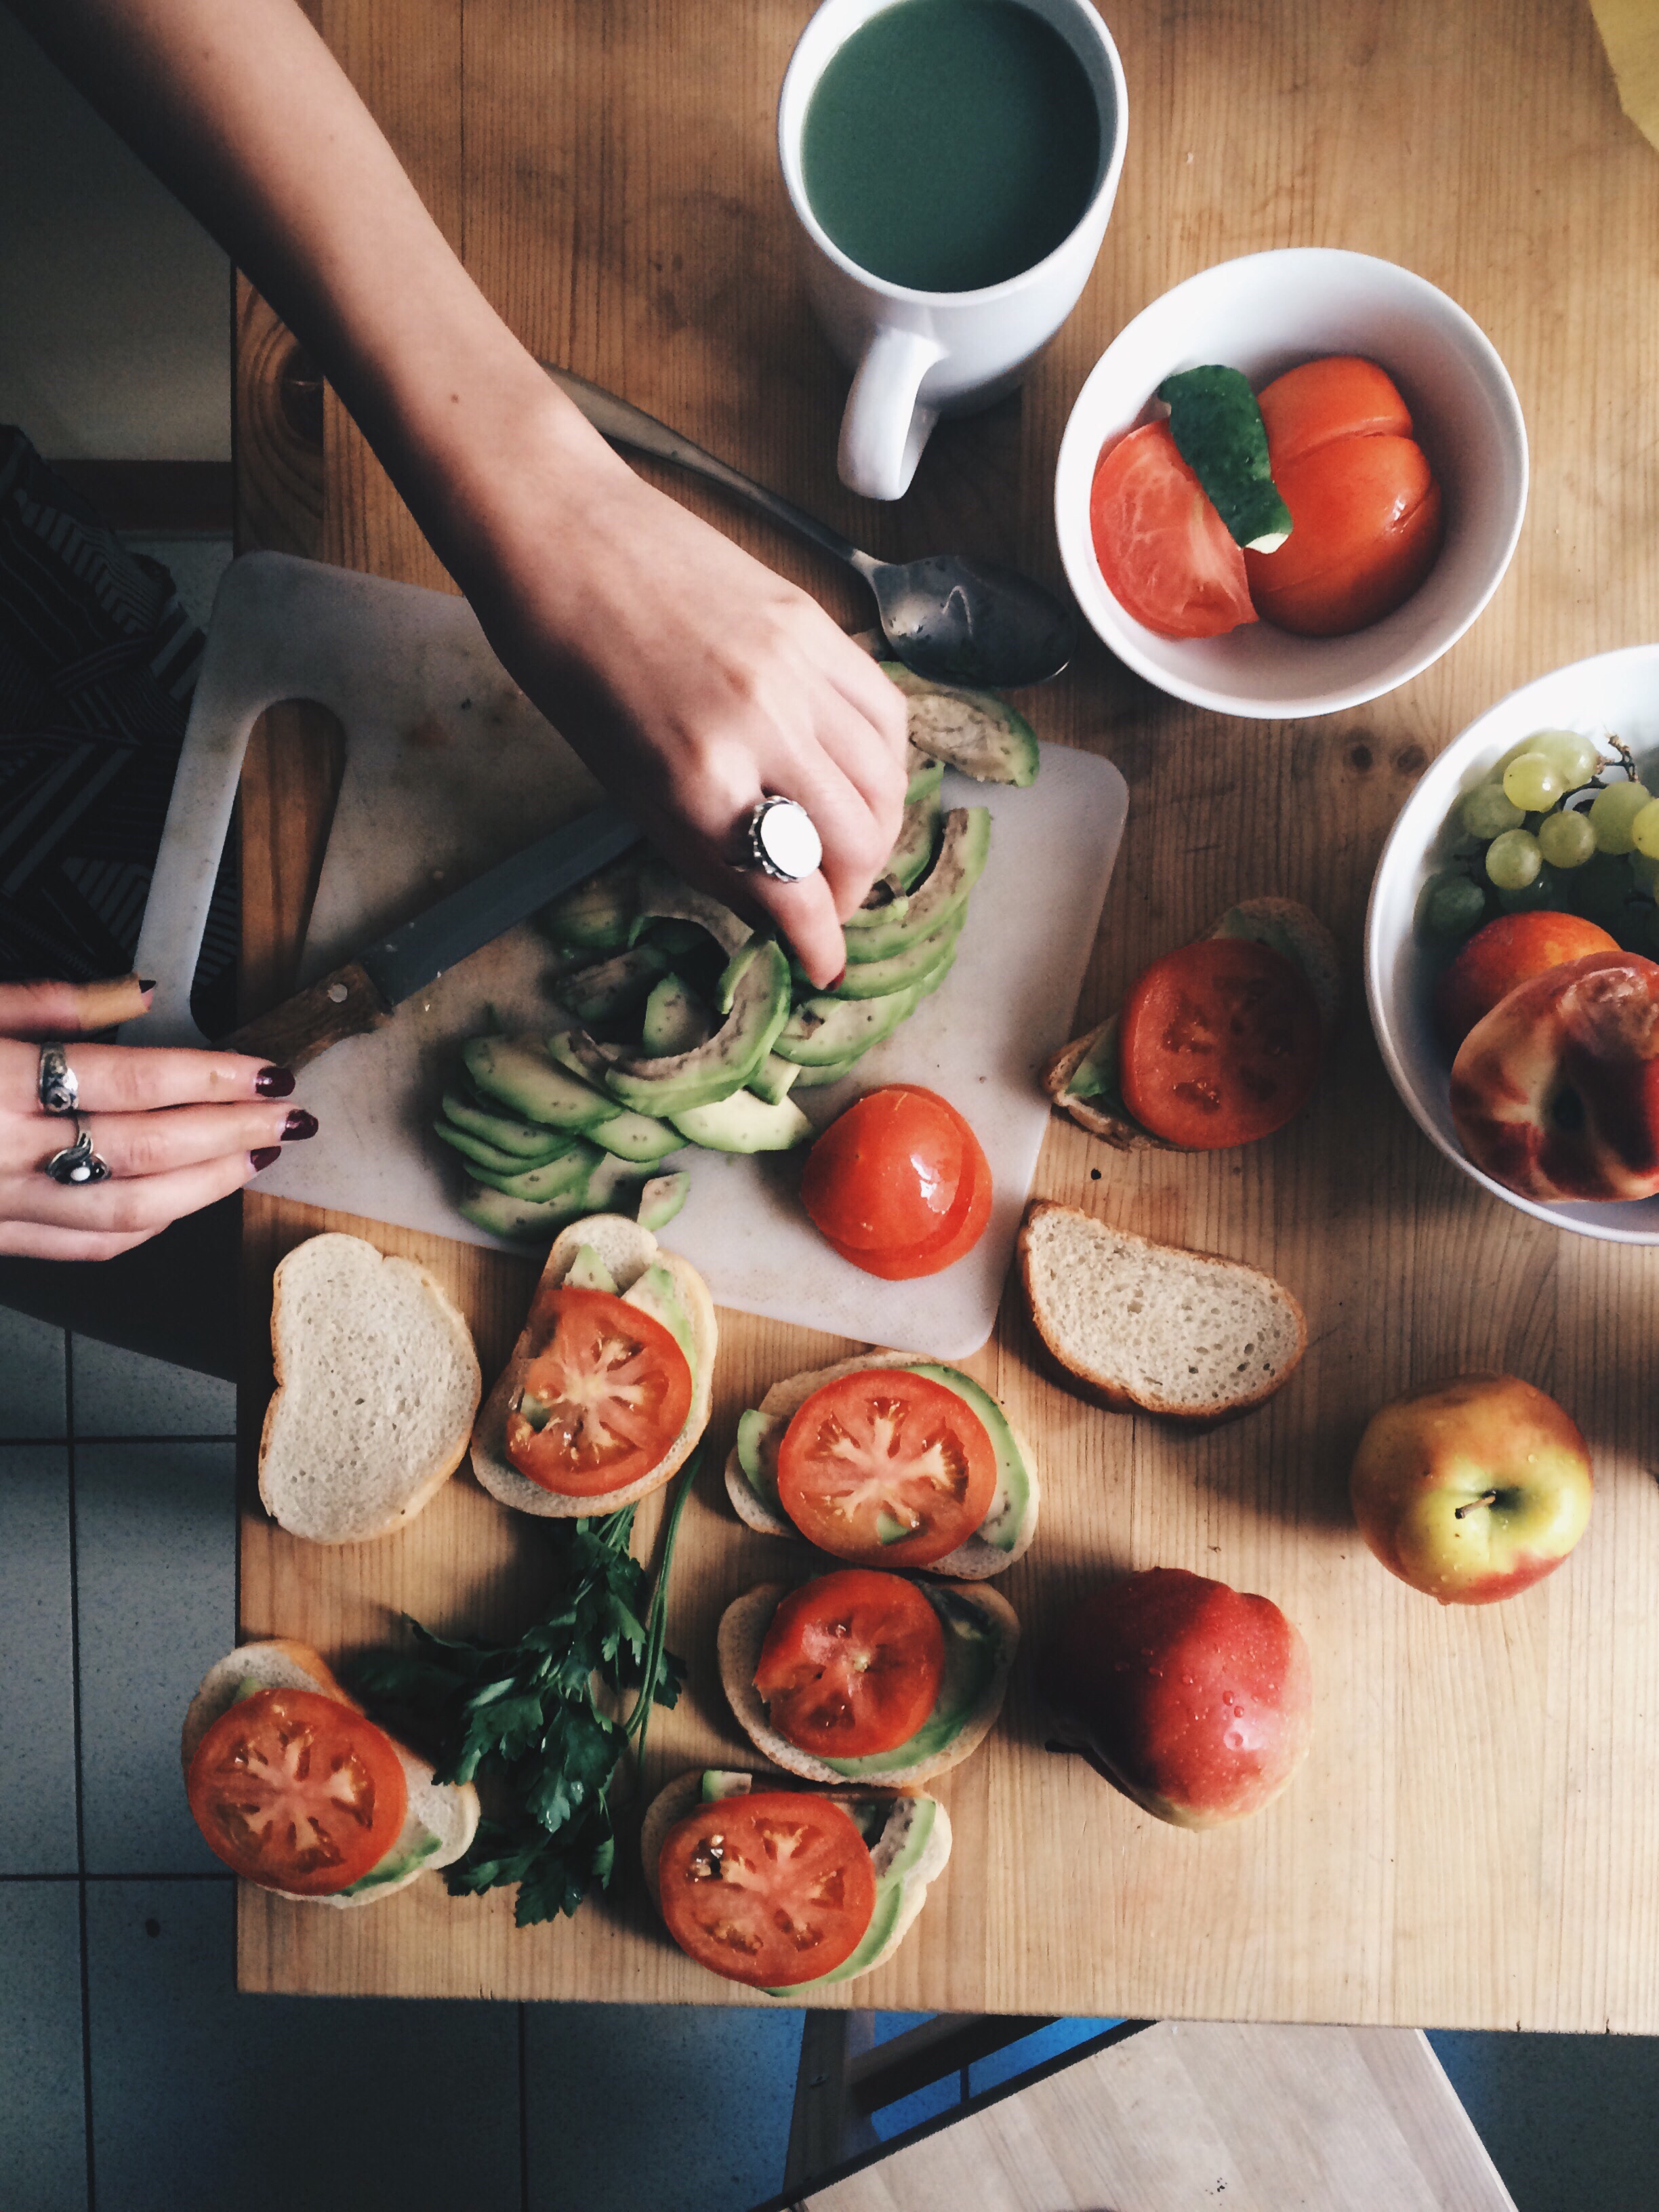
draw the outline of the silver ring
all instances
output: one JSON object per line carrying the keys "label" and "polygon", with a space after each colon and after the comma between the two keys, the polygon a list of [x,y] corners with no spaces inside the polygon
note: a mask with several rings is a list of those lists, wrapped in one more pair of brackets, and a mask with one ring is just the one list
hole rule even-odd
{"label": "silver ring", "polygon": [[36,1091],[42,1109],[49,1114],[73,1114],[78,1107],[78,1085],[76,1077],[68,1064],[63,1043],[49,1042],[40,1045]]}
{"label": "silver ring", "polygon": [[760,800],[745,818],[744,828],[749,865],[780,882],[799,882],[818,870],[823,856],[822,842],[809,814],[796,800],[771,795]]}
{"label": "silver ring", "polygon": [[46,1164],[44,1172],[57,1183],[65,1186],[78,1186],[107,1180],[111,1172],[106,1162],[94,1151],[89,1132],[77,1115],[74,1116],[76,1133],[75,1144],[55,1153]]}

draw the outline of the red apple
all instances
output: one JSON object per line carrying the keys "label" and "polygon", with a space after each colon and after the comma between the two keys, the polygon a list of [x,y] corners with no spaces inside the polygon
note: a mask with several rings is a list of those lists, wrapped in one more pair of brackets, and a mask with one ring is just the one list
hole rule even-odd
{"label": "red apple", "polygon": [[1449,1049],[1455,1053],[1477,1022],[1521,982],[1562,964],[1598,952],[1618,952],[1618,943],[1604,928],[1577,915],[1541,908],[1500,915],[1480,927],[1466,940],[1437,984],[1434,1004],[1437,1025]]}
{"label": "red apple", "polygon": [[1474,1164],[1505,1186],[1533,1199],[1578,1200],[1642,1199],[1659,1194],[1659,964],[1635,954],[1614,951],[1577,959],[1522,982],[1476,1024],[1458,1051],[1451,1073],[1450,1109],[1459,1135]]}
{"label": "red apple", "polygon": [[1590,1514],[1593,1476],[1583,1438],[1558,1402],[1528,1382],[1506,1375],[1474,1375],[1420,1387],[1377,1412],[1362,1437],[1351,1476],[1351,1498],[1360,1532],[1379,1560],[1401,1579],[1445,1603],[1487,1604],[1526,1589],[1557,1568],[1583,1534]]}
{"label": "red apple", "polygon": [[1312,1680],[1308,1647],[1298,1631],[1271,1601],[1182,1570],[1154,1568],[1096,1589],[1068,1616],[1039,1663],[1039,1686],[1062,1737],[1146,1809],[1179,1826],[1203,1829],[1261,1810],[1285,1787],[1307,1753],[1311,1737]]}

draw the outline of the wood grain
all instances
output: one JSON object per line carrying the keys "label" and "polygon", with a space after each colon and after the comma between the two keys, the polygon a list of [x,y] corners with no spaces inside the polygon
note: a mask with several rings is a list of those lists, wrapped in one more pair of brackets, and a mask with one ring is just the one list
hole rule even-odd
{"label": "wood grain", "polygon": [[[1197,1837],[1162,1827],[1044,1743],[1022,1665],[1000,1731],[945,1784],[958,1840],[951,1869],[896,1960],[831,2002],[901,2008],[1659,2031],[1658,1500],[1650,1413],[1659,1255],[1569,1239],[1481,1196],[1419,1136],[1389,1089],[1364,1018],[1358,954],[1366,887],[1387,825],[1427,762],[1479,709],[1551,665],[1650,635],[1659,585],[1659,385],[1650,374],[1659,161],[1620,114],[1588,9],[1541,0],[1371,0],[1336,11],[1302,0],[1190,0],[1114,19],[1131,88],[1129,155],[1105,252],[1079,310],[1020,395],[979,419],[941,426],[901,507],[860,504],[833,476],[842,379],[809,318],[772,146],[775,94],[806,0],[598,0],[579,8],[487,0],[326,0],[326,27],[481,283],[532,346],[634,399],[883,553],[970,548],[1056,576],[1048,488],[1066,409],[1097,355],[1132,313],[1184,275],[1237,252],[1291,243],[1340,244],[1403,261],[1449,291],[1489,331],[1516,377],[1534,444],[1532,511],[1512,570],[1482,621],[1439,664],[1383,702],[1309,724],[1238,724],[1165,699],[1091,646],[1064,680],[1024,701],[1043,736],[1106,751],[1131,784],[1130,821],[1078,1020],[1098,1020],[1140,965],[1243,895],[1288,893],[1324,913],[1345,947],[1353,1007],[1316,1109],[1243,1156],[1121,1155],[1056,1121],[1036,1189],[1121,1224],[1267,1267],[1303,1299],[1313,1342],[1291,1385],[1249,1419],[1196,1437],[1089,1408],[1043,1379],[1016,1294],[974,1368],[1037,1443],[1046,1485],[1042,1534],[1005,1585],[1033,1641],[1098,1576],[1152,1563],[1188,1566],[1274,1597],[1308,1634],[1317,1668],[1317,1741],[1307,1771],[1278,1805],[1237,1830]],[[1599,1475],[1595,1520],[1568,1569],[1501,1607],[1442,1611],[1376,1567],[1348,1520],[1345,1473],[1364,1419],[1408,1382],[1476,1365],[1514,1369],[1563,1398],[1589,1437]],[[570,1926],[515,1934],[506,1899],[452,1904],[434,1881],[361,1916],[244,1897],[240,1966],[245,1987],[746,2002],[667,1947],[627,1869],[614,1902]],[[510,1626],[534,1607],[538,1544],[460,1476],[403,1537],[341,1553],[293,1545],[250,1510],[242,1527],[243,1623],[344,1650],[390,1633],[401,1607],[439,1626]],[[741,1749],[714,1686],[713,1629],[725,1599],[777,1569],[778,1552],[732,1522],[711,1472],[687,1517],[670,1632],[692,1667],[690,1698],[653,1732],[649,1778]],[[324,480],[329,556],[426,581],[431,567],[378,472],[335,422]],[[711,1444],[723,1455],[738,1409],[774,1378],[843,1347],[726,1315]],[[465,1248],[422,1249],[472,1316],[487,1375],[505,1357],[531,1272]],[[262,1413],[261,1323],[275,1257],[328,1218],[263,1199],[248,1202],[246,1436]],[[713,495],[677,482],[678,495],[860,623],[851,587]],[[270,958],[270,915],[250,924],[249,959]]]}
{"label": "wood grain", "polygon": [[791,2212],[955,2212],[965,2203],[981,2212],[1094,2212],[1107,2204],[1131,2212],[1188,2212],[1199,2202],[1224,2201],[1231,2212],[1274,2212],[1289,2204],[1318,2205],[1323,2212],[1513,2212],[1512,2202],[1423,2034],[1407,2031],[1161,2024],[1148,2027],[804,2197]]}

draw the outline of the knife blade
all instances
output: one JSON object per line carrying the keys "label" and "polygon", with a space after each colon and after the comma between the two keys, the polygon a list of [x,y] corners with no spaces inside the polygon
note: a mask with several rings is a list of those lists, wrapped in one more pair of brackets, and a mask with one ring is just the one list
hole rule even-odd
{"label": "knife blade", "polygon": [[271,1063],[298,1070],[348,1036],[369,1033],[389,1022],[397,1006],[470,954],[496,939],[540,906],[629,849],[640,838],[639,830],[615,803],[609,800],[493,866],[373,944],[299,994],[220,1041],[222,1049],[262,1054]]}

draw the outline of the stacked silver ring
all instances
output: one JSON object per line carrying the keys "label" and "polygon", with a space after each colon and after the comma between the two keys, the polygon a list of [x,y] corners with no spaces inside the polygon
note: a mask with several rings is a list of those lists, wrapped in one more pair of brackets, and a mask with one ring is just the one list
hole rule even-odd
{"label": "stacked silver ring", "polygon": [[68,1115],[75,1121],[75,1143],[55,1152],[44,1164],[44,1172],[58,1185],[76,1187],[106,1180],[111,1173],[107,1164],[93,1148],[90,1134],[78,1114],[78,1083],[61,1042],[49,1042],[40,1047],[36,1093],[43,1110],[52,1115]]}

